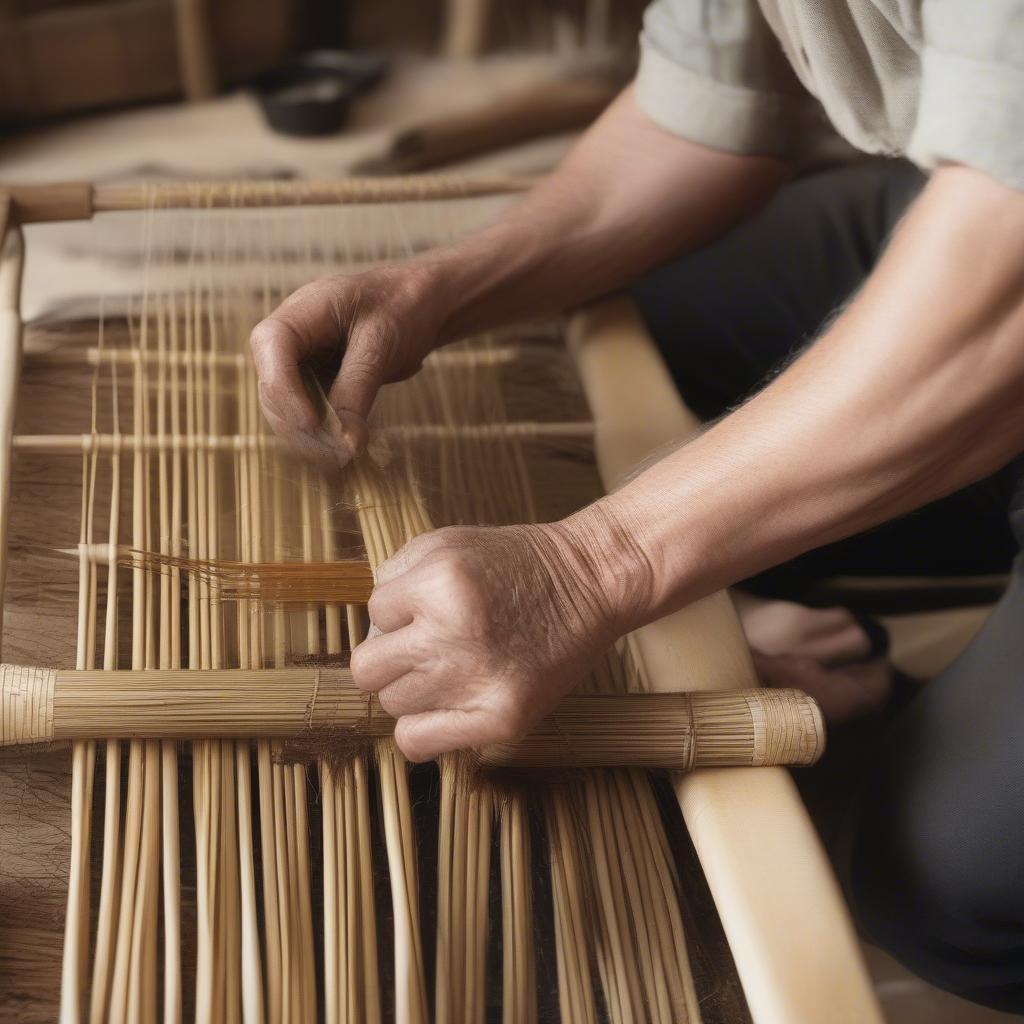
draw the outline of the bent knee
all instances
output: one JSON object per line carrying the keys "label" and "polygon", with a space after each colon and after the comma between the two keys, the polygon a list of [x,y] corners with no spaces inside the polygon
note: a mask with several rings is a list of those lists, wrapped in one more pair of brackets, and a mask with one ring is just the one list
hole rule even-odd
{"label": "bent knee", "polygon": [[964,822],[945,831],[939,822],[925,828],[913,813],[895,814],[895,808],[882,806],[866,812],[857,836],[851,867],[851,893],[856,919],[869,939],[881,946],[912,971],[941,988],[988,1005],[1017,1012],[1024,1010],[1024,902],[1021,895],[1020,862],[999,842],[974,841],[960,844]]}

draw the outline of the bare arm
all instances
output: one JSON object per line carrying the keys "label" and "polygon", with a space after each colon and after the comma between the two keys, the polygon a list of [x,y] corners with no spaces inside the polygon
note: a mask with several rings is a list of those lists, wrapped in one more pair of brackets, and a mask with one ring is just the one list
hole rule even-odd
{"label": "bare arm", "polygon": [[[519,318],[554,312],[619,287],[672,253],[699,245],[764,200],[785,176],[785,166],[775,159],[730,155],[687,142],[658,128],[635,104],[628,88],[582,139],[552,175],[490,227],[452,246],[362,274],[322,279],[299,290],[254,330],[252,341],[264,410],[273,428],[312,454],[327,447],[342,464],[366,443],[366,418],[380,385],[411,375],[433,348],[475,331]],[[340,364],[328,395],[342,428],[334,437],[325,433],[300,381],[299,366],[333,355]]]}
{"label": "bare arm", "polygon": [[[985,476],[1024,448],[1024,196],[964,167],[940,169],[913,206],[865,287],[819,341],[762,392],[711,429],[642,472],[619,491],[558,524],[485,530],[444,530],[416,540],[384,566],[370,612],[389,631],[358,648],[351,663],[358,683],[379,693],[386,707],[401,717],[396,736],[411,758],[425,758],[456,747],[515,737],[555,704],[613,637],[759,570],[907,511]],[[529,596],[521,606],[510,589]]]}
{"label": "bare arm", "polygon": [[783,180],[786,168],[779,160],[734,155],[707,148],[665,132],[637,107],[628,88],[611,106],[550,177],[492,227],[449,248],[428,253],[421,262],[430,265],[450,311],[441,332],[442,342],[521,317],[525,308],[533,317],[560,311],[622,286],[674,253],[693,249],[716,235],[765,200]]}
{"label": "bare arm", "polygon": [[1024,448],[1024,196],[966,167],[941,168],[911,209],[865,287],[819,341],[759,395],[690,444],[665,457],[608,500],[608,511],[650,567],[650,590],[632,614],[644,621],[799,553],[889,520],[984,477]]}

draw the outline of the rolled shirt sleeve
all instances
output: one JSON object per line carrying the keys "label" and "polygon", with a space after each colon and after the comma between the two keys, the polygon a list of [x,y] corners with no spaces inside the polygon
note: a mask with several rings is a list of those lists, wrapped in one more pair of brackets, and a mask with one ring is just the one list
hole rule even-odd
{"label": "rolled shirt sleeve", "polygon": [[645,12],[635,93],[638,104],[653,120],[668,131],[707,146],[741,154],[799,158],[831,134],[821,107],[800,83],[755,0],[656,0]]}
{"label": "rolled shirt sleeve", "polygon": [[929,168],[943,161],[960,162],[976,168],[1017,189],[1024,189],[1024,0],[986,0],[978,5],[957,0],[925,0],[922,11],[923,40],[920,93],[916,122],[907,149],[908,157]]}

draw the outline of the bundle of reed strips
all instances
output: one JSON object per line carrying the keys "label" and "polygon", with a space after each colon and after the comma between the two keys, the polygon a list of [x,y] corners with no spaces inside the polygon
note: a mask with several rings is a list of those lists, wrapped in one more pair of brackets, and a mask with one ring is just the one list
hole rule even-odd
{"label": "bundle of reed strips", "polygon": [[[302,738],[312,732],[324,744],[391,736],[393,723],[374,698],[358,691],[346,669],[174,670],[133,671],[55,670],[0,664],[0,747],[76,739],[125,738],[276,737]],[[483,765],[531,768],[641,767],[685,771],[712,766],[809,765],[818,759],[824,747],[824,726],[817,704],[801,691],[751,690],[713,693],[600,694],[569,697],[537,729],[515,744],[494,744],[471,753]]]}
{"label": "bundle of reed strips", "polygon": [[[270,684],[307,671],[325,679],[362,639],[368,621],[351,591],[323,601],[324,567],[354,555],[374,566],[432,525],[537,521],[565,514],[598,494],[589,417],[555,324],[527,325],[501,337],[480,337],[431,359],[417,378],[385,390],[373,430],[393,440],[337,476],[299,464],[266,437],[246,345],[250,327],[313,273],[338,273],[444,241],[494,213],[505,198],[440,199],[395,205],[374,191],[371,205],[281,211],[214,209],[282,198],[288,190],[209,189],[147,190],[137,212],[95,218],[107,289],[94,320],[59,332],[60,360],[26,361],[14,434],[4,638],[6,660],[63,665],[105,680],[214,678],[200,673],[241,672]],[[545,789],[472,785],[456,759],[412,770],[387,736],[387,726],[344,759],[293,753],[270,732],[280,710],[248,704],[254,719],[205,731],[188,722],[190,743],[114,721],[85,675],[53,676],[53,715],[19,696],[19,737],[28,727],[58,730],[61,693],[92,719],[83,733],[112,738],[73,740],[69,804],[71,827],[60,993],[62,1021],[166,1020],[474,1022],[694,1022],[706,1019],[689,966],[680,881],[651,777],[640,768],[592,771],[576,745],[572,771]],[[584,689],[628,715],[632,694],[654,694],[627,640],[604,657]],[[773,756],[757,731],[781,706],[769,695],[729,698],[701,724],[697,704],[687,708],[697,733],[747,714],[752,758]],[[305,565],[302,587],[265,602],[246,565]],[[517,750],[557,763],[568,718]],[[304,727],[327,706],[307,688],[293,703]],[[124,713],[150,714],[149,686],[132,685]],[[151,552],[160,572],[138,558],[118,564],[121,551]],[[92,209],[97,192],[69,198]],[[589,715],[567,708],[573,729]],[[608,750],[607,730],[593,749]]]}

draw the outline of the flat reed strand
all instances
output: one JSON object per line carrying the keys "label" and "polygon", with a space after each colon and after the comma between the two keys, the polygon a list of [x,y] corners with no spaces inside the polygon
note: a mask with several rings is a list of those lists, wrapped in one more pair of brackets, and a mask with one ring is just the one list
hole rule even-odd
{"label": "flat reed strand", "polygon": [[[182,1019],[181,911],[180,858],[179,770],[177,746],[172,740],[161,743],[162,866],[162,892],[164,968],[163,973],[163,1019],[166,1024],[178,1024]],[[176,432],[180,426],[180,392],[178,368],[169,366],[165,357],[174,340],[175,316],[164,290],[158,290],[155,297],[158,364],[157,369],[157,430],[159,435]],[[158,481],[159,551],[173,557],[179,551],[180,535],[171,525],[181,522],[182,511],[182,474],[180,454],[163,452],[158,455]],[[160,578],[158,662],[160,670],[180,669],[182,663],[180,634],[181,572],[176,570],[165,574]],[[116,578],[116,566],[110,565],[109,575]],[[116,544],[116,536],[109,541],[113,550]],[[142,350],[138,350],[142,362],[146,361]]]}
{"label": "flat reed strand", "polygon": [[[118,918],[118,901],[120,894],[121,848],[121,744],[117,739],[105,742],[103,818],[103,849],[95,946],[89,1007],[89,1024],[101,1024],[108,1012],[114,963],[115,923]],[[110,563],[106,569],[106,602],[103,633],[103,669],[110,670],[117,668],[118,565]],[[111,456],[111,486],[108,543],[116,546],[121,523],[121,457],[116,453]],[[112,366],[110,372],[114,398],[111,409],[115,433],[120,433],[120,412],[118,400],[118,371]],[[100,314],[99,329],[99,351],[103,350],[103,318]],[[93,377],[92,388],[95,393],[98,371]]]}
{"label": "flat reed strand", "polygon": [[[114,1021],[151,1020],[155,1018],[155,969],[157,912],[159,791],[160,747],[156,742],[130,743],[124,856],[128,869],[123,874],[109,1016]],[[132,573],[131,650],[132,669],[155,669],[153,594],[150,577],[138,570]],[[138,449],[133,453],[131,482],[132,544],[150,547],[151,534],[151,455]],[[132,374],[132,436],[139,438],[150,435],[150,409],[144,398],[146,391],[146,369],[140,362]],[[142,351],[149,348],[152,325],[152,301],[147,281],[131,343]],[[152,244],[153,217],[148,213],[142,222],[147,250]]]}
{"label": "flat reed strand", "polygon": [[[380,782],[386,844],[391,883],[395,939],[395,1024],[425,1024],[429,1020],[419,918],[419,889],[415,838],[405,760],[393,743],[382,743],[377,749],[377,765]],[[375,566],[394,554],[407,538],[396,515],[399,500],[392,483],[375,479],[360,461],[352,469],[351,480],[354,501],[370,564]]]}
{"label": "flat reed strand", "polygon": [[[253,817],[252,766],[250,743],[242,741],[236,744],[236,776],[238,791],[238,838],[241,897],[240,903],[242,1019],[247,1022],[265,1021],[269,1005],[271,1019],[279,1019],[279,986],[278,947],[269,945],[278,933],[277,919],[265,915],[267,947],[265,959],[260,947],[260,917],[257,902],[254,844],[256,840]],[[256,449],[237,453],[234,461],[235,485],[236,544],[242,560],[253,561],[259,546],[259,457]],[[245,599],[236,603],[237,651],[239,668],[250,670],[262,664],[262,639],[256,607]],[[253,414],[254,389],[250,386],[251,363],[241,360],[241,376],[238,380],[238,429],[258,432],[259,425]],[[227,305],[236,317],[244,317],[245,306],[240,295],[234,295]],[[236,321],[229,333],[238,336],[242,325]],[[264,962],[266,966],[266,986],[264,982]]]}
{"label": "flat reed strand", "polygon": [[[95,760],[95,743],[81,742],[73,745],[72,762],[72,820],[71,861],[65,922],[61,985],[61,1024],[81,1020],[89,951],[89,892],[92,791]],[[94,595],[95,567],[84,556],[79,559],[78,623],[75,667],[81,669],[91,667],[95,658]],[[82,455],[82,492],[79,543],[83,545],[91,541],[93,515],[95,506],[96,459]],[[95,389],[93,395],[93,426],[95,430]]]}
{"label": "flat reed strand", "polygon": [[[290,1019],[301,1021],[316,1013],[316,1001],[312,934],[313,924],[309,889],[310,855],[305,796],[305,767],[301,764],[273,764],[271,771],[275,809],[275,824],[285,830],[275,836],[278,866],[286,869],[277,882],[282,929],[289,932],[288,947],[292,953],[283,963],[286,990],[284,1001]],[[274,560],[282,561],[286,547],[291,541],[285,489],[285,463],[279,451],[271,453],[273,469],[270,502],[272,513],[272,552]],[[267,269],[264,315],[285,297],[287,287],[281,267],[282,257],[268,246],[265,256]],[[271,614],[274,664],[283,665],[287,659],[293,617],[278,603]]]}
{"label": "flat reed strand", "polygon": [[[380,982],[378,975],[376,913],[374,897],[367,754],[359,752],[343,766],[320,760],[323,848],[324,1007],[328,1024],[361,1021],[377,1024],[381,1021]],[[328,601],[324,613],[324,643],[328,658],[340,658],[347,638],[349,652],[362,640],[362,624],[356,603],[365,603],[365,599],[355,598],[346,603],[343,622],[342,608]],[[321,476],[319,502],[320,554],[328,564],[336,561],[336,542],[331,510],[339,506],[340,493]],[[330,248],[325,238],[320,251],[325,255]]]}
{"label": "flat reed strand", "polygon": [[313,562],[252,562],[191,558],[155,552],[131,550],[119,558],[120,564],[129,567],[141,567],[152,572],[166,572],[172,569],[189,571],[196,578],[214,587],[219,601],[254,601],[291,604],[367,604],[373,588],[373,574],[368,562],[356,560]]}

